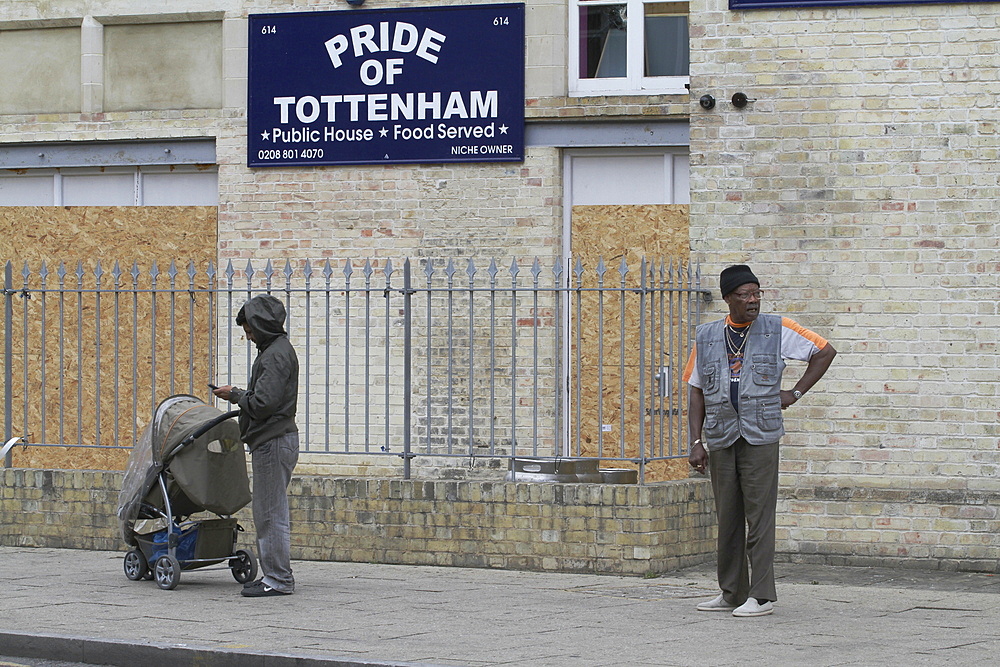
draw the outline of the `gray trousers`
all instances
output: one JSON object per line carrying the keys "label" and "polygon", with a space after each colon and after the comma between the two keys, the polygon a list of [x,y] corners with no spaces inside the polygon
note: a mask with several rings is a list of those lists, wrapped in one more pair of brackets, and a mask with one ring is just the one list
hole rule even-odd
{"label": "gray trousers", "polygon": [[717,548],[717,569],[719,584],[726,600],[733,604],[741,604],[751,597],[761,600],[777,601],[773,565],[775,546],[775,520],[778,478],[778,444],[752,445],[741,437],[728,448],[710,452],[709,467],[715,500],[719,529]]}
{"label": "gray trousers", "polygon": [[257,543],[260,566],[264,584],[274,589],[290,593],[295,589],[290,560],[290,518],[287,489],[299,455],[299,433],[289,433],[261,444],[251,452],[253,480],[252,513],[257,536]]}

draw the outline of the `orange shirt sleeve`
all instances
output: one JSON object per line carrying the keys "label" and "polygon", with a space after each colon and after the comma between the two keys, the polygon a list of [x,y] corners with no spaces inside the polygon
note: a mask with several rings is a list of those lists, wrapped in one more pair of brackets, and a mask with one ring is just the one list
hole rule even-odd
{"label": "orange shirt sleeve", "polygon": [[701,388],[700,377],[697,372],[696,357],[696,346],[692,344],[692,349],[684,369],[682,377],[683,381],[698,388]]}

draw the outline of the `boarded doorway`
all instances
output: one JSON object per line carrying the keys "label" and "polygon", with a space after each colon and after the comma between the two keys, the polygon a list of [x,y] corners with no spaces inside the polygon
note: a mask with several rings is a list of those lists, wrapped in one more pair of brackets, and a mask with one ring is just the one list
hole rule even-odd
{"label": "boarded doorway", "polygon": [[[644,257],[656,263],[647,267],[646,280],[658,280],[665,271],[685,271],[690,257],[687,154],[660,149],[633,152],[592,152],[570,155],[567,160],[568,196],[570,202],[569,241],[574,263],[579,260],[586,269],[582,277],[583,288],[598,287],[599,276],[596,270],[602,260],[605,268],[603,287],[641,288],[643,278],[641,264]],[[600,304],[596,292],[584,295],[578,318],[571,323],[574,361],[570,366],[570,391],[578,391],[582,411],[578,419],[570,418],[570,440],[583,456],[610,456],[630,458],[676,454],[686,449],[681,411],[651,406],[684,404],[679,396],[666,403],[657,402],[652,394],[661,391],[649,369],[669,368],[669,376],[677,379],[684,361],[676,352],[683,341],[660,340],[660,330],[640,332],[640,321],[649,314],[639,312],[634,299],[622,308],[616,301]],[[644,471],[647,482],[687,477],[687,458],[651,462]],[[663,311],[685,331],[686,311]],[[629,467],[634,464],[606,461],[604,467]],[[680,392],[675,382],[666,384],[667,391]],[[629,271],[622,275],[623,260]]]}

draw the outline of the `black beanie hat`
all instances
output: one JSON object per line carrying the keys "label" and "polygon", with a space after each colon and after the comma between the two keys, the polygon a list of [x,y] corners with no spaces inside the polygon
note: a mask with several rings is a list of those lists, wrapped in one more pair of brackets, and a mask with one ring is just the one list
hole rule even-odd
{"label": "black beanie hat", "polygon": [[735,290],[742,285],[749,283],[754,283],[760,286],[760,282],[747,265],[734,265],[726,268],[721,272],[720,279],[720,287],[723,298]]}

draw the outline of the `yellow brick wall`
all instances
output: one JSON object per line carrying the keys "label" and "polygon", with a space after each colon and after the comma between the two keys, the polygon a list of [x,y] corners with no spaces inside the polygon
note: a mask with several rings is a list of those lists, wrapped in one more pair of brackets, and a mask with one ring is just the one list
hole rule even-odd
{"label": "yellow brick wall", "polygon": [[[290,485],[294,559],[643,575],[649,572],[663,572],[714,560],[715,530],[714,505],[708,480],[694,479],[643,486],[509,483],[477,481],[427,481],[297,475]],[[868,566],[915,566],[932,569],[1000,572],[1000,549],[993,542],[1000,525],[996,510],[1000,497],[996,493],[861,489],[804,489],[795,489],[779,501],[778,560]],[[124,551],[115,516],[122,473],[67,470],[0,469],[0,545]],[[240,535],[240,547],[253,546],[253,526],[247,508],[237,515],[248,532]]]}
{"label": "yellow brick wall", "polygon": [[[472,481],[420,481],[393,479],[336,478],[299,475],[290,483],[293,558],[299,559],[640,575],[677,569],[710,560],[714,554],[715,523],[710,488],[705,480],[689,480],[644,486],[539,484]],[[115,517],[122,472],[0,469],[0,545],[108,550],[125,550]],[[254,544],[248,508],[237,515],[248,532],[240,536],[241,547]]]}
{"label": "yellow brick wall", "polygon": [[[996,354],[1000,290],[1000,216],[1000,157],[995,108],[1000,89],[1000,10],[996,4],[916,4],[731,11],[726,0],[691,4],[691,258],[702,261],[709,288],[716,289],[718,271],[729,263],[751,263],[762,282],[763,311],[783,314],[830,339],[840,353],[828,375],[787,413],[782,455],[778,549],[819,559],[856,553],[857,559],[946,560],[957,563],[1000,552],[1000,533],[982,528],[997,521],[996,498],[1000,490],[997,425],[1000,396],[1000,357]],[[717,107],[707,112],[696,103],[703,94],[715,95]],[[753,100],[741,110],[729,101],[739,91]],[[960,497],[983,521],[962,518]],[[709,318],[721,316],[725,305],[717,298],[709,308]],[[802,368],[792,365],[786,373],[789,389]]]}

